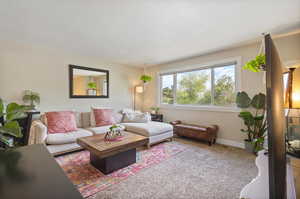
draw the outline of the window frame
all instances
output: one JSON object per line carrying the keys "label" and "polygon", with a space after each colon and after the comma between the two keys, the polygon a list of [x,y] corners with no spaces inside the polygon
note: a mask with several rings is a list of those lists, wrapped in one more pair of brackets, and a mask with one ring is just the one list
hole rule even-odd
{"label": "window frame", "polygon": [[214,96],[214,82],[215,84],[214,70],[211,68],[223,67],[229,65],[235,64],[235,91],[236,93],[241,90],[241,57],[235,57],[213,62],[202,64],[198,64],[187,66],[182,66],[179,70],[178,66],[176,69],[171,69],[163,71],[157,73],[158,85],[158,106],[162,108],[176,109],[193,110],[221,111],[238,112],[241,110],[235,105],[231,106],[224,106],[214,105],[214,100],[213,102],[214,97],[212,97],[212,101],[210,105],[183,105],[175,103],[173,104],[168,104],[162,103],[162,75],[173,75],[173,92],[174,102],[176,102],[177,79],[177,73],[188,72],[206,69],[211,69],[211,92]]}

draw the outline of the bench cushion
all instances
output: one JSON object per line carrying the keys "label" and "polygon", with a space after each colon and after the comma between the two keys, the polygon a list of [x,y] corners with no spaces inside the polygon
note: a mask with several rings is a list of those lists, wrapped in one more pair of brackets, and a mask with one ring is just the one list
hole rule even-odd
{"label": "bench cushion", "polygon": [[180,124],[176,125],[176,127],[181,128],[189,129],[203,131],[207,131],[207,127],[196,126],[183,124]]}
{"label": "bench cushion", "polygon": [[122,123],[122,125],[124,125],[127,131],[132,132],[148,137],[165,133],[166,132],[171,131],[173,130],[173,126],[167,123],[157,122],[149,121],[151,122],[143,123]]}
{"label": "bench cushion", "polygon": [[92,136],[93,134],[93,133],[84,129],[78,128],[78,130],[76,131],[66,133],[62,133],[48,134],[46,139],[46,143],[50,145],[55,145],[71,143],[75,143],[77,138],[85,137],[88,136]]}

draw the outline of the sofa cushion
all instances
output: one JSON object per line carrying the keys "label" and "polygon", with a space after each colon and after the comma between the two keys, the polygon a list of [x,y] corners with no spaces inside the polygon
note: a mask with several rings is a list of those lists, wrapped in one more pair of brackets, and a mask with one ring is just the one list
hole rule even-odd
{"label": "sofa cushion", "polygon": [[[89,131],[93,132],[93,134],[103,134],[109,131],[109,128],[113,125],[105,125],[107,126],[95,127],[88,128]],[[121,130],[123,130],[126,128],[122,125],[119,125]]]}
{"label": "sofa cushion", "polygon": [[122,114],[118,112],[114,112],[113,115],[114,119],[116,123],[117,124],[121,123],[123,119],[123,114]]}
{"label": "sofa cushion", "polygon": [[102,109],[98,108],[100,109],[94,109],[92,110],[94,114],[95,122],[97,127],[102,126],[111,125],[115,123],[115,121],[113,117],[113,111],[112,109],[108,109],[100,108]]}
{"label": "sofa cushion", "polygon": [[82,149],[83,148],[76,143],[67,143],[69,144],[53,145],[48,145],[46,146],[48,150],[52,155],[57,156],[55,155],[60,155],[62,154],[71,152]]}
{"label": "sofa cushion", "polygon": [[91,127],[91,120],[90,122],[91,118],[91,112],[82,112],[81,115],[82,126],[83,128],[87,128]]}
{"label": "sofa cushion", "polygon": [[[82,128],[88,128],[92,127],[91,120],[92,115],[91,112],[82,112],[80,118],[82,123]],[[114,111],[113,115],[115,122],[116,123],[118,124],[122,122],[123,118],[123,114],[115,112]],[[81,128],[81,127],[77,126],[80,128]]]}
{"label": "sofa cushion", "polygon": [[110,107],[97,107],[93,106],[91,107],[90,116],[90,126],[95,127],[96,126],[96,122],[94,112],[94,110],[101,109],[113,109]]}
{"label": "sofa cushion", "polygon": [[[82,117],[82,113],[80,112],[74,111],[76,119],[76,122],[77,128],[84,128],[83,125]],[[40,119],[41,120],[43,124],[47,126],[47,120],[45,112],[44,114],[41,114]],[[90,124],[89,125],[90,127]]]}
{"label": "sofa cushion", "polygon": [[75,113],[72,111],[59,111],[57,112],[47,112],[46,115],[47,123],[48,133],[52,134],[53,133],[63,133],[75,131],[77,130],[76,119]]}
{"label": "sofa cushion", "polygon": [[83,128],[81,116],[81,113],[76,111],[75,114],[77,128]]}
{"label": "sofa cushion", "polygon": [[143,123],[120,123],[125,126],[126,131],[132,132],[149,137],[152,136],[161,134],[173,130],[173,126],[167,123],[157,122],[149,121],[151,122]]}
{"label": "sofa cushion", "polygon": [[146,123],[150,121],[151,121],[151,116],[150,114],[146,112],[147,113],[132,112],[134,113],[124,113],[123,122],[126,123]]}
{"label": "sofa cushion", "polygon": [[68,143],[72,143],[76,142],[76,139],[79,138],[88,136],[92,136],[93,134],[93,133],[89,131],[84,129],[78,128],[77,131],[76,131],[65,133],[48,134],[48,135],[46,139],[46,143],[51,145],[64,144]]}

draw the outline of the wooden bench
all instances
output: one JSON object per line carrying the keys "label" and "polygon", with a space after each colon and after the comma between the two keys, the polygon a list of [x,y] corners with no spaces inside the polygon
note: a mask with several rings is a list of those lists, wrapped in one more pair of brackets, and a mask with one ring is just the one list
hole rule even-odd
{"label": "wooden bench", "polygon": [[174,126],[174,133],[180,136],[192,138],[200,140],[203,140],[208,142],[209,146],[216,143],[216,141],[218,130],[219,129],[217,125],[204,126],[200,125],[189,124],[185,124],[178,120],[170,123]]}

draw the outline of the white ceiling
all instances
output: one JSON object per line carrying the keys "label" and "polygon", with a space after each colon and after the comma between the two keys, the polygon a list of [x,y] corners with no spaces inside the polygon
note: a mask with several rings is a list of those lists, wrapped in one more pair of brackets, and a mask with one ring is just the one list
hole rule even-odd
{"label": "white ceiling", "polygon": [[206,53],[258,38],[262,32],[280,33],[300,27],[300,0],[23,0],[0,0],[0,28],[1,40],[15,41],[61,49],[84,55],[96,56],[106,61],[136,66],[157,64]]}

